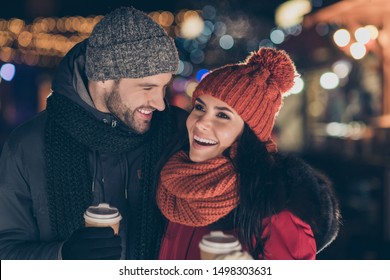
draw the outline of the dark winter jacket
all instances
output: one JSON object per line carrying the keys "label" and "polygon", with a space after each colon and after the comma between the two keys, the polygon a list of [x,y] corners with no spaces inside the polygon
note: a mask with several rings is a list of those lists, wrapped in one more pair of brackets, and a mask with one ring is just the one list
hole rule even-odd
{"label": "dark winter jacket", "polygon": [[[263,223],[264,227],[262,238],[267,237],[264,246],[264,255],[257,257],[261,259],[315,259],[317,254],[332,242],[338,234],[340,223],[340,215],[338,202],[329,181],[322,175],[301,160],[293,156],[276,155],[275,173],[278,179],[273,186],[272,201],[273,215],[264,219]],[[232,214],[206,227],[192,227],[169,222],[162,243],[159,256],[160,259],[200,259],[199,243],[202,237],[211,231],[220,230],[226,233],[236,235],[231,220]]]}
{"label": "dark winter jacket", "polygon": [[[46,171],[44,152],[44,129],[48,112],[44,111],[31,120],[13,131],[4,145],[0,160],[0,259],[58,259],[63,241],[55,241],[50,225],[46,187]],[[119,235],[122,237],[122,258],[133,259],[134,237],[136,227],[132,225],[137,214],[135,206],[138,199],[140,183],[139,172],[144,151],[144,145],[137,149],[123,154],[114,154],[91,151],[88,156],[90,173],[94,184],[92,204],[104,201],[118,208],[122,214],[123,218]],[[118,125],[118,121],[112,115],[101,112],[95,109],[87,89],[87,80],[84,73],[85,49],[85,44],[81,43],[68,53],[61,64],[52,86],[54,93],[64,95],[91,113],[98,119],[114,129],[128,129]],[[179,108],[171,107],[170,110],[177,122],[177,129],[183,129],[187,113]]]}

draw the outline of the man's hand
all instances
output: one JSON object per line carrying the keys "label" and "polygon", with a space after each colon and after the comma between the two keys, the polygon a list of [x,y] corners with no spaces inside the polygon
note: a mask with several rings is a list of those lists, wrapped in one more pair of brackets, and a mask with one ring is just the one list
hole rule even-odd
{"label": "man's hand", "polygon": [[118,260],[121,256],[121,238],[115,234],[111,227],[84,227],[86,228],[81,228],[73,232],[69,239],[63,244],[62,251],[62,259],[67,260]]}

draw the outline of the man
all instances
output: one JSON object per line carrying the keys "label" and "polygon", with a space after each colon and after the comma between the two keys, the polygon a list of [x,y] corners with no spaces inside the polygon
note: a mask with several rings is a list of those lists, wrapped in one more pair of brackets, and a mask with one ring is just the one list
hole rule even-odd
{"label": "man", "polygon": [[[89,38],[75,46],[64,58],[53,81],[53,93],[48,97],[46,110],[14,131],[4,145],[0,161],[0,259],[152,259],[156,257],[162,232],[162,220],[155,203],[154,167],[170,137],[184,125],[185,113],[177,108],[168,108],[165,102],[165,90],[178,66],[178,54],[173,41],[160,26],[145,14],[133,8],[124,7],[115,10],[107,15],[97,24]],[[107,203],[119,209],[123,217],[118,237],[110,228],[84,228],[83,214],[87,206]]]}

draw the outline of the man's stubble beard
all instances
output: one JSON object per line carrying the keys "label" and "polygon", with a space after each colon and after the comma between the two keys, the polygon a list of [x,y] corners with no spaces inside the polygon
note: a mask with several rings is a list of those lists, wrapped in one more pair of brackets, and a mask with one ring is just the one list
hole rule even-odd
{"label": "man's stubble beard", "polygon": [[135,116],[136,111],[129,108],[124,105],[121,99],[119,92],[119,85],[116,83],[112,91],[106,98],[106,105],[111,114],[115,115],[119,119],[131,129],[135,131],[136,133],[140,134],[144,134],[149,130],[150,126],[150,121],[144,121],[140,120],[136,121]]}

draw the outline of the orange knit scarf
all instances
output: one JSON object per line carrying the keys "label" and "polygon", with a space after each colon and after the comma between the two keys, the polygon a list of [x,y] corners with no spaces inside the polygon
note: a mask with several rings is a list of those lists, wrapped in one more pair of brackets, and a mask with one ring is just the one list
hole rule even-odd
{"label": "orange knit scarf", "polygon": [[190,160],[186,152],[180,151],[171,157],[162,170],[160,176],[160,180],[157,193],[157,202],[160,209],[166,218],[170,221],[190,226],[205,226],[215,222],[229,213],[238,205],[237,184],[237,175],[230,160],[222,156],[199,163],[195,163]]}

